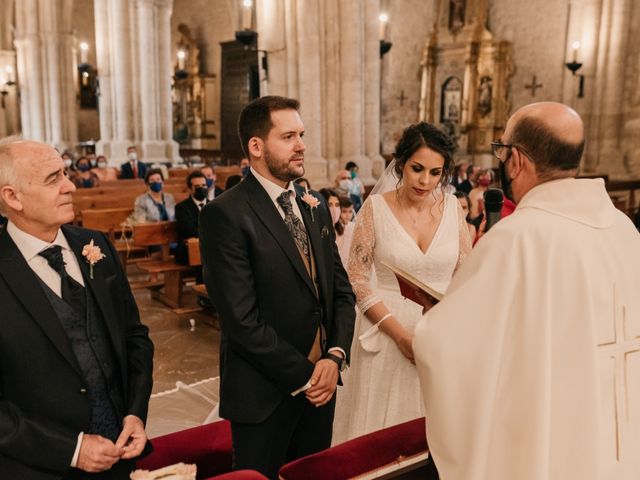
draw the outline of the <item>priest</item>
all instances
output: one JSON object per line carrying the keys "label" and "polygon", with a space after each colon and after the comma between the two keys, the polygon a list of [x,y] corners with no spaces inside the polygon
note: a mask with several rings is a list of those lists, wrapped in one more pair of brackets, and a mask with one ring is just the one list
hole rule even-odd
{"label": "priest", "polygon": [[637,291],[640,268],[640,236],[627,216],[613,207],[602,179],[576,179],[584,144],[584,126],[578,114],[563,104],[547,102],[524,106],[509,119],[501,140],[493,144],[494,155],[499,159],[505,193],[517,202],[515,213],[499,222],[485,235],[454,278],[443,300],[426,314],[416,329],[413,347],[425,401],[428,446],[442,479],[451,480],[636,480],[640,478],[640,296]]}

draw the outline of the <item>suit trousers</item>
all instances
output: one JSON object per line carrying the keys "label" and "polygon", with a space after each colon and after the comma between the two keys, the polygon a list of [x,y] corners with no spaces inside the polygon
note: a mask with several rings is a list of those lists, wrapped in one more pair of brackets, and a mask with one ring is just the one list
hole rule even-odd
{"label": "suit trousers", "polygon": [[321,407],[316,407],[310,403],[303,392],[293,397],[286,397],[276,409],[264,422],[257,424],[245,424],[231,421],[233,449],[233,470],[254,469],[271,479],[277,479],[280,467],[288,462],[330,447],[335,407],[335,394],[330,402]]}

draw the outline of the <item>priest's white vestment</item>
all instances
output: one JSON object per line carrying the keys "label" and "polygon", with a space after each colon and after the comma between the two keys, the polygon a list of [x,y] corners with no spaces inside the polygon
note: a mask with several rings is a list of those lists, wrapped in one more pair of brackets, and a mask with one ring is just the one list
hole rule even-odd
{"label": "priest's white vestment", "polygon": [[541,184],[527,192],[512,215],[499,222],[482,239],[454,277],[444,299],[424,316],[415,331],[414,351],[425,400],[428,445],[443,480],[640,480],[640,236],[629,219],[612,205],[601,179],[564,179]]}

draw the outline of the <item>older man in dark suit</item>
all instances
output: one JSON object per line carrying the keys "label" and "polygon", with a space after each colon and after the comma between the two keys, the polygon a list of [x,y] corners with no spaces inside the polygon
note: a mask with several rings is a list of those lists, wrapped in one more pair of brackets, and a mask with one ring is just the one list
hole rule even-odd
{"label": "older man in dark suit", "polygon": [[300,189],[292,181],[304,174],[304,129],[296,100],[279,97],[262,97],[248,105],[240,115],[239,128],[243,148],[251,158],[251,171],[241,183],[206,206],[200,216],[200,237],[205,283],[219,314],[221,326],[221,388],[220,415],[231,420],[235,469],[252,468],[276,479],[279,467],[285,462],[330,447],[336,390],[340,370],[348,361],[354,326],[354,296],[336,247],[332,220],[322,195]]}
{"label": "older man in dark suit", "polygon": [[144,427],[152,384],[153,346],[148,336],[148,329],[140,323],[138,310],[114,248],[102,233],[68,226],[74,217],[71,193],[76,189],[65,175],[63,160],[53,148],[41,143],[10,138],[0,141],[0,208],[9,220],[7,226],[0,231],[0,304],[3,310],[0,331],[0,478],[47,480],[60,479],[126,479],[133,466],[133,459],[141,455],[148,443]]}

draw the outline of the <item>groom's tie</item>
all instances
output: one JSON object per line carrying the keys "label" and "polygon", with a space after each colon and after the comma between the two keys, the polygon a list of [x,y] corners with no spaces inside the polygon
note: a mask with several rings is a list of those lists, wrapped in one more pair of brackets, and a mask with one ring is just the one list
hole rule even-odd
{"label": "groom's tie", "polygon": [[309,259],[309,251],[308,236],[305,228],[302,222],[294,213],[290,196],[291,191],[287,190],[280,195],[276,200],[283,210],[285,214],[284,220],[299,250]]}
{"label": "groom's tie", "polygon": [[40,252],[39,255],[46,259],[50,267],[56,271],[61,276],[61,288],[62,298],[71,306],[81,313],[86,309],[86,299],[84,287],[71,277],[67,272],[65,268],[65,263],[62,256],[62,246],[55,245]]}

